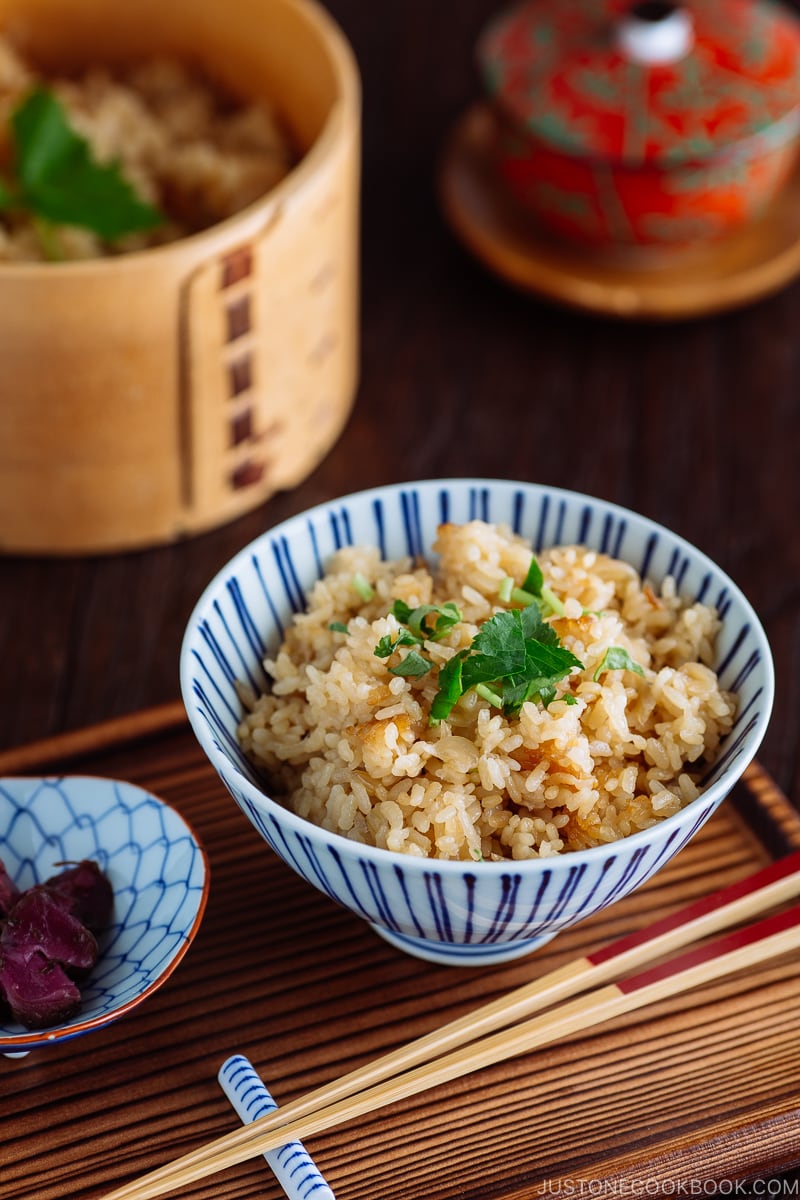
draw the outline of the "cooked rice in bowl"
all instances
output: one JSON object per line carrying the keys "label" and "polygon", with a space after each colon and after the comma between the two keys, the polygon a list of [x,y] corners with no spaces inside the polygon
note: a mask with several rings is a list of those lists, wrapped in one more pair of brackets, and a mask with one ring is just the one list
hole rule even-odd
{"label": "cooked rice in bowl", "polygon": [[[262,100],[233,96],[193,64],[152,56],[126,65],[89,67],[73,76],[44,73],[18,51],[8,38],[0,34],[0,173],[5,176],[14,160],[10,132],[14,113],[35,87],[46,87],[60,103],[71,129],[86,140],[99,163],[118,163],[123,176],[140,199],[159,208],[165,220],[154,229],[130,234],[109,243],[90,229],[67,223],[57,225],[58,257],[65,260],[91,259],[170,243],[229,218],[265,195],[285,177],[298,157],[275,109]],[[52,256],[53,238],[43,240],[39,221],[24,208],[7,207],[0,214],[0,262],[42,261]]]}
{"label": "cooked rice in bowl", "polygon": [[[555,683],[507,714],[492,689],[466,690],[443,720],[430,719],[441,685],[439,670],[455,655],[469,653],[474,638],[496,614],[520,611],[528,600],[518,592],[529,579],[531,544],[500,526],[474,521],[438,528],[436,568],[413,560],[382,561],[376,548],[362,547],[338,550],[274,657],[264,663],[273,687],[261,696],[239,689],[248,713],[238,728],[241,746],[269,777],[272,794],[303,818],[354,840],[405,854],[457,860],[496,860],[544,857],[615,841],[669,817],[699,795],[699,779],[734,720],[736,698],[721,689],[711,665],[720,621],[714,608],[681,600],[669,576],[657,591],[628,564],[581,546],[554,547],[538,556],[544,583],[538,605],[557,642],[579,661]],[[408,622],[391,611],[398,600],[410,611],[429,604],[456,616],[439,636],[412,643]],[[393,674],[412,653],[429,662],[423,674]],[[383,638],[394,649],[379,657]],[[423,636],[436,618],[435,612],[422,626]]]}

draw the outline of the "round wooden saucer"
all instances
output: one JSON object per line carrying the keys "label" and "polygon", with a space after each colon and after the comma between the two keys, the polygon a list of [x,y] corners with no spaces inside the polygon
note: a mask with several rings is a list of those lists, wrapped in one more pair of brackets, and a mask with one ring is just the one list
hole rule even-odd
{"label": "round wooden saucer", "polygon": [[594,251],[562,242],[537,223],[506,190],[491,160],[494,135],[493,115],[486,105],[479,104],[469,110],[455,126],[444,150],[438,187],[445,218],[468,249],[487,267],[520,288],[577,309],[623,318],[666,320],[706,315],[744,305],[778,290],[800,272],[800,172],[796,172],[764,216],[730,238],[695,249],[670,252]]}

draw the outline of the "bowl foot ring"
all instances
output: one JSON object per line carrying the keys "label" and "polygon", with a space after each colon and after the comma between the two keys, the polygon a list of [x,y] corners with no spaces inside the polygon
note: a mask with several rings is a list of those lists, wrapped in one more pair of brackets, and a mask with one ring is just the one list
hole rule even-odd
{"label": "bowl foot ring", "polygon": [[371,925],[372,930],[395,948],[418,958],[441,965],[483,967],[511,961],[531,953],[547,943],[555,936],[555,932],[519,941],[499,943],[480,943],[468,944],[439,942],[391,931],[377,925]]}

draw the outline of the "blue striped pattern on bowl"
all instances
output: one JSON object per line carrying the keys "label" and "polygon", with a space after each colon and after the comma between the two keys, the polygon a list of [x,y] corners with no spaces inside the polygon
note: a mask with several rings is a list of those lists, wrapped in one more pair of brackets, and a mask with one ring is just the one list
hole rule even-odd
{"label": "blue striped pattern on bowl", "polygon": [[[270,530],[245,549],[208,585],[188,624],[181,656],[182,691],[195,734],[238,804],[273,850],[312,885],[366,919],[385,937],[413,953],[442,962],[487,962],[524,954],[562,928],[602,908],[639,886],[684,845],[716,808],[754,754],[764,734],[773,699],[773,669],[768,644],[757,617],[737,586],[698,550],[653,522],[606,502],[562,490],[509,481],[447,480],[384,487],[321,505]],[[279,643],[294,613],[304,610],[308,589],[323,574],[329,555],[345,544],[377,544],[385,557],[427,555],[439,524],[476,519],[504,524],[531,540],[535,551],[554,544],[581,543],[628,561],[644,576],[658,582],[670,574],[682,594],[716,606],[725,623],[718,641],[718,672],[723,687],[739,694],[736,724],[706,776],[702,796],[678,815],[614,845],[552,859],[513,864],[432,862],[364,847],[305,823],[269,799],[264,782],[239,750],[235,732],[241,711],[235,681],[242,680],[258,691],[267,684],[260,660]]]}
{"label": "blue striped pattern on bowl", "polygon": [[104,1025],[134,1008],[165,981],[184,955],[199,926],[207,898],[208,880],[205,855],[190,827],[179,814],[154,795],[129,783],[98,777],[71,776],[47,778],[9,778],[0,780],[0,857],[19,888],[26,889],[59,872],[59,864],[92,858],[107,875],[115,892],[112,924],[100,940],[101,955],[88,980],[81,985],[82,1007],[78,1015],[63,1025],[41,1031],[27,1031],[15,1023],[0,1023],[0,1053],[35,1048],[71,1038]]}

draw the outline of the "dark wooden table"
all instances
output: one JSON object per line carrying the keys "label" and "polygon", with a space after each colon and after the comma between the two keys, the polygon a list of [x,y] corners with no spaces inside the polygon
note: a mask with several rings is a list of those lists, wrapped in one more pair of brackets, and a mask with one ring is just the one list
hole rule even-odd
{"label": "dark wooden table", "polygon": [[0,558],[1,749],[177,698],[178,654],[185,621],[203,586],[232,554],[265,528],[327,497],[382,483],[417,478],[471,475],[541,481],[608,498],[664,523],[707,552],[737,581],[762,617],[773,649],[777,674],[777,703],[759,758],[789,797],[800,797],[797,737],[800,702],[800,281],[742,310],[668,325],[623,322],[566,311],[516,292],[473,261],[448,230],[438,208],[434,183],[438,158],[449,128],[479,91],[472,54],[476,35],[497,5],[488,0],[370,4],[360,0],[331,0],[329,6],[352,41],[364,78],[363,262],[361,380],[354,412],[341,439],[308,481],[235,523],[179,545],[110,557],[65,559]]}

